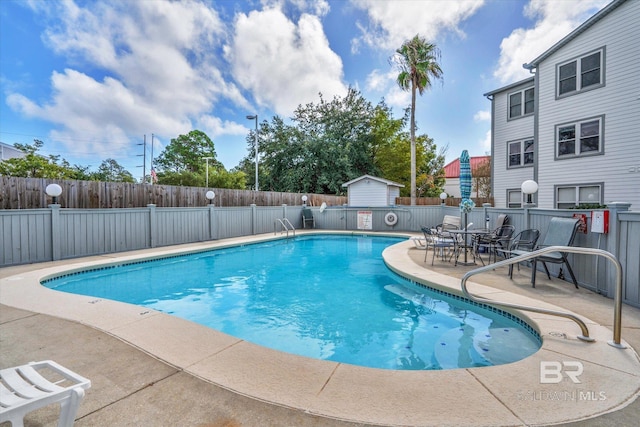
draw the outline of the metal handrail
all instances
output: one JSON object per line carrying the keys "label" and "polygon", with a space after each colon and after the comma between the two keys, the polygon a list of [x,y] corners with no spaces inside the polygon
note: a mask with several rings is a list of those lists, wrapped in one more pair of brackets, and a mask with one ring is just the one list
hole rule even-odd
{"label": "metal handrail", "polygon": [[467,280],[472,276],[494,269],[498,267],[511,265],[549,253],[554,252],[566,252],[580,254],[590,254],[604,257],[613,262],[616,268],[616,286],[614,298],[614,317],[613,340],[608,342],[608,344],[617,348],[626,348],[621,342],[622,287],[622,266],[615,256],[609,252],[600,249],[580,247],[564,246],[550,246],[521,255],[481,267],[468,272],[461,278],[461,288],[466,297],[473,301],[545,314],[568,318],[574,321],[580,326],[582,334],[578,338],[584,341],[591,342],[596,341],[589,336],[589,332],[585,323],[578,317],[570,313],[511,303],[500,302],[486,298],[470,294],[466,286]]}
{"label": "metal handrail", "polygon": [[[295,238],[295,228],[291,222],[290,222],[287,217],[283,218],[283,222],[289,226],[290,226],[292,231],[293,231],[293,235]],[[287,235],[288,237],[288,232]],[[288,231],[288,228],[287,229]]]}
{"label": "metal handrail", "polygon": [[280,223],[282,228],[282,229],[286,230],[286,234],[288,238],[289,236],[289,230],[293,230],[293,235],[295,238],[295,228],[292,224],[287,218],[282,218],[284,219],[276,219],[276,221],[274,221],[274,235],[277,234],[277,224]]}

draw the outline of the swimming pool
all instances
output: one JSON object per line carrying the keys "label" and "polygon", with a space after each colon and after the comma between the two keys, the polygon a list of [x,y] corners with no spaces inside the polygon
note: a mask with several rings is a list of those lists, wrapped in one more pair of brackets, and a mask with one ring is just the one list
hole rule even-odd
{"label": "swimming pool", "polygon": [[62,291],[133,303],[194,321],[256,344],[304,356],[384,369],[429,370],[476,366],[487,366],[520,360],[538,350],[541,341],[532,329],[515,317],[454,298],[444,293],[431,292],[412,283],[391,272],[382,262],[381,253],[388,246],[405,239],[370,236],[322,235],[272,241],[99,269],[60,277],[42,282],[45,286]]}

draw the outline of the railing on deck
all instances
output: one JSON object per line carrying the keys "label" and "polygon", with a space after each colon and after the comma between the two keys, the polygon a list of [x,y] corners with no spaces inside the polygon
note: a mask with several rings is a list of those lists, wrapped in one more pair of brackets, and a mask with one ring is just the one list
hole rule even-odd
{"label": "railing on deck", "polygon": [[617,348],[627,348],[621,342],[621,321],[622,299],[622,266],[612,253],[599,249],[564,246],[551,246],[531,252],[531,253],[518,256],[481,267],[468,272],[461,278],[461,288],[466,297],[477,302],[539,313],[568,318],[576,322],[581,329],[582,333],[578,338],[587,342],[591,342],[595,340],[589,336],[589,332],[585,323],[579,318],[571,313],[511,303],[497,301],[471,294],[468,290],[466,284],[467,280],[473,276],[498,267],[506,266],[535,258],[541,255],[553,252],[567,252],[579,254],[590,254],[604,257],[610,260],[616,266],[616,283],[614,301],[614,323],[613,340],[607,343]]}

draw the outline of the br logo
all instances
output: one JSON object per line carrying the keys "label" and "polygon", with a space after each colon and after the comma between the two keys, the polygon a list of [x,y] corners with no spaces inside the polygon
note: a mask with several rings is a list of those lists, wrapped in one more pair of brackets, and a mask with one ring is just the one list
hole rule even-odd
{"label": "br logo", "polygon": [[552,361],[540,361],[540,384],[556,384],[561,382],[564,376],[568,377],[573,383],[578,384],[582,382],[578,378],[583,372],[584,368],[582,363],[577,361],[566,361],[562,362]]}

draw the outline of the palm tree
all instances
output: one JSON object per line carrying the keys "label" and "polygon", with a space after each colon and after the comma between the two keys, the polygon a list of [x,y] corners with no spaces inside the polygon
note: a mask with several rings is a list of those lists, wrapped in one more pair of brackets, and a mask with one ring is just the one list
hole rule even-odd
{"label": "palm tree", "polygon": [[413,39],[405,41],[401,47],[397,49],[392,59],[398,67],[400,71],[396,81],[403,90],[411,90],[412,95],[411,102],[411,115],[410,124],[411,146],[411,205],[415,205],[416,201],[416,163],[415,116],[416,90],[421,96],[425,89],[431,87],[431,78],[441,79],[443,72],[438,62],[440,58],[440,53],[435,44],[430,43],[417,34]]}

